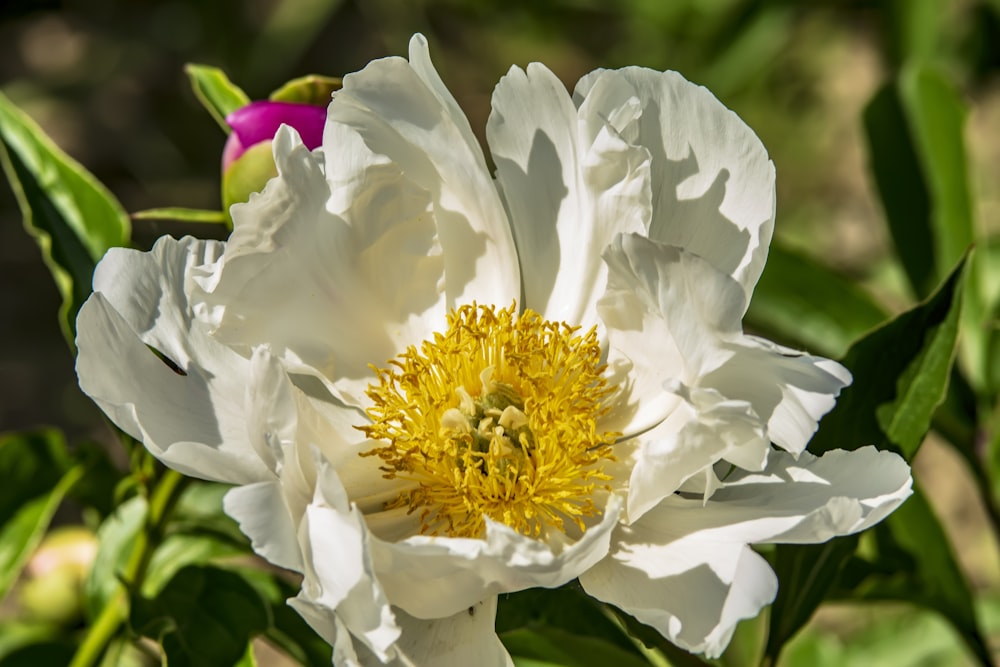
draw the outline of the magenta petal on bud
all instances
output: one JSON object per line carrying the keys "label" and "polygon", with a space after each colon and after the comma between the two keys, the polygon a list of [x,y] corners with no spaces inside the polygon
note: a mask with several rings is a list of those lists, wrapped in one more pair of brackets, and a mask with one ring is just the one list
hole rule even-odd
{"label": "magenta petal on bud", "polygon": [[326,109],[322,107],[295,103],[264,100],[253,102],[231,113],[225,118],[232,131],[223,151],[223,169],[225,170],[249,148],[258,143],[272,139],[279,128],[283,124],[289,125],[297,131],[306,147],[311,150],[321,145],[323,129],[326,118]]}

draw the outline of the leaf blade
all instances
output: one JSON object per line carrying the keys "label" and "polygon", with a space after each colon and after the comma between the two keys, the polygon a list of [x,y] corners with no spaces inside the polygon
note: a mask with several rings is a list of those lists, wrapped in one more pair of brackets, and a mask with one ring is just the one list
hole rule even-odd
{"label": "leaf blade", "polygon": [[750,329],[791,345],[797,345],[819,354],[834,357],[842,357],[852,342],[884,320],[887,313],[854,284],[808,257],[787,248],[778,243],[772,243],[764,271],[756,287],[744,323]]}
{"label": "leaf blade", "polygon": [[915,485],[913,496],[875,529],[877,552],[872,573],[851,587],[860,592],[856,597],[863,600],[894,600],[914,603],[937,612],[950,623],[983,665],[989,666],[992,661],[987,643],[978,625],[971,590],[951,550],[947,536],[921,488]]}
{"label": "leaf blade", "polygon": [[[854,375],[854,384],[843,392],[836,406],[823,420],[808,449],[816,454],[836,449],[851,449],[870,444],[897,451],[909,460],[915,455],[930,425],[932,416],[945,397],[955,354],[967,264],[963,259],[936,292],[923,303],[891,320],[852,345],[842,361]],[[798,632],[825,598],[859,543],[857,536],[847,536],[819,545],[778,545],[773,556],[773,564],[780,583],[772,614],[765,653],[772,661],[776,661],[785,643]]]}
{"label": "leaf blade", "polygon": [[923,303],[893,319],[853,345],[841,362],[854,374],[854,383],[842,392],[835,408],[824,418],[818,431],[808,447],[816,455],[834,449],[853,449],[868,444],[897,451],[909,460],[913,458],[930,426],[932,414],[945,398],[955,354],[967,265],[964,259],[935,293]]}
{"label": "leaf blade", "polygon": [[78,163],[57,147],[38,125],[0,93],[0,159],[21,210],[25,228],[39,246],[63,300],[59,323],[71,347],[75,332],[75,315],[91,290],[91,279],[95,265],[110,247],[128,245],[131,234],[131,226],[126,212],[108,190]]}

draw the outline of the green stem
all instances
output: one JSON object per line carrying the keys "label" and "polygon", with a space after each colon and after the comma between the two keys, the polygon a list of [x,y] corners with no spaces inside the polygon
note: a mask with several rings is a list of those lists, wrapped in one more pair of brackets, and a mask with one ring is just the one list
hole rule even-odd
{"label": "green stem", "polygon": [[110,642],[114,639],[129,613],[129,590],[138,591],[141,587],[154,551],[162,537],[167,520],[182,491],[185,487],[187,478],[173,470],[166,470],[151,494],[144,530],[136,536],[129,558],[121,575],[122,584],[108,601],[95,621],[89,628],[69,667],[90,667],[99,663]]}

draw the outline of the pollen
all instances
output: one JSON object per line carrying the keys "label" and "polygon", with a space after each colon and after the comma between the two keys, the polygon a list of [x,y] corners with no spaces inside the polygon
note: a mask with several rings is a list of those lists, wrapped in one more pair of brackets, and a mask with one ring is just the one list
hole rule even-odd
{"label": "pollen", "polygon": [[514,305],[504,309],[472,304],[449,313],[447,331],[408,349],[379,370],[367,393],[373,405],[366,411],[372,423],[359,427],[368,437],[386,443],[361,455],[380,457],[385,478],[410,481],[409,489],[387,504],[387,509],[407,507],[410,513],[420,512],[421,534],[481,538],[487,517],[526,535],[544,538],[553,530],[565,533],[570,524],[584,532],[586,518],[600,514],[593,495],[609,479],[602,465],[613,458],[612,444],[619,433],[599,431],[597,421],[606,411],[603,402],[614,389],[607,385],[595,328],[581,334],[579,327],[546,320],[530,309],[518,314]]}

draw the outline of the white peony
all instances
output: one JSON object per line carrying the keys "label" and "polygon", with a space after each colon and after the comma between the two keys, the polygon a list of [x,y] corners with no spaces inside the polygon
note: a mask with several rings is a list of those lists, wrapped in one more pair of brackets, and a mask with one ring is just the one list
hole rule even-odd
{"label": "white peony", "polygon": [[[750,544],[820,541],[866,529],[897,507],[910,492],[910,470],[898,456],[868,448],[813,457],[805,445],[851,376],[840,365],[743,334],[741,320],[765,261],[774,218],[774,169],[754,132],[708,92],[673,73],[634,68],[590,73],[571,94],[540,64],[511,69],[495,89],[487,132],[495,180],[468,123],[429,61],[426,40],[416,35],[408,59],[386,57],[347,77],[330,107],[322,149],[309,152],[290,128],[280,130],[273,145],[279,175],[247,203],[233,208],[234,232],[227,243],[162,238],[149,253],[113,249],[98,266],[92,295],[79,314],[80,385],[112,419],[168,465],[192,476],[236,484],[224,503],[263,558],[303,574],[302,592],[290,602],[334,648],[336,664],[503,665],[511,661],[493,630],[498,594],[534,587],[556,587],[578,578],[586,592],[633,615],[687,650],[719,656],[739,620],[754,616],[776,596],[776,577]],[[150,347],[182,370],[171,370]]]}

